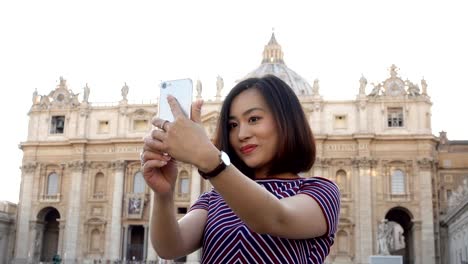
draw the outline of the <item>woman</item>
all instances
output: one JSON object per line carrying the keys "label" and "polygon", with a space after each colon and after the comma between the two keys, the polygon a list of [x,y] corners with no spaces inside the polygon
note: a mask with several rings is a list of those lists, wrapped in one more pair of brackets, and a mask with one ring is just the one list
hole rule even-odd
{"label": "woman", "polygon": [[[184,116],[175,98],[167,97],[175,118],[172,123],[156,118],[152,122],[162,130],[155,129],[145,139],[142,161],[145,180],[155,194],[152,221],[151,241],[158,255],[165,259],[172,259],[186,255],[202,247],[202,263],[323,263],[333,242],[337,227],[340,202],[339,191],[335,184],[323,178],[301,178],[298,173],[310,170],[315,160],[315,144],[312,133],[298,99],[290,87],[277,77],[270,75],[261,78],[252,78],[241,82],[234,87],[224,101],[221,111],[214,145],[210,140],[200,123],[201,101],[196,101],[192,107],[192,121]],[[212,183],[213,190],[203,194],[182,219],[176,220],[174,204],[174,189],[177,173],[175,160],[190,163],[197,167],[201,175]]]}

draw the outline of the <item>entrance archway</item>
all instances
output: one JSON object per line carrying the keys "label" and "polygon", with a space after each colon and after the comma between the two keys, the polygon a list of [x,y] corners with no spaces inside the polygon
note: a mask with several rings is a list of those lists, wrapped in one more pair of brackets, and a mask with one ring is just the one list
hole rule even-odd
{"label": "entrance archway", "polygon": [[40,257],[40,261],[48,262],[52,261],[53,256],[58,252],[59,230],[59,223],[56,219],[60,219],[60,214],[57,209],[52,207],[48,207],[43,209],[39,212],[37,217],[38,221],[42,221],[44,225],[43,228],[41,252]]}
{"label": "entrance archway", "polygon": [[413,226],[412,221],[413,216],[409,210],[403,207],[394,207],[388,211],[385,217],[388,221],[392,221],[400,225],[403,230],[404,242],[404,248],[403,248],[390,252],[393,255],[399,255],[403,256],[403,264],[409,264],[414,263],[414,237],[412,229]]}
{"label": "entrance archway", "polygon": [[130,226],[129,233],[129,244],[127,258],[130,260],[135,260],[139,261],[144,260],[144,255],[143,257],[145,243],[144,242],[144,227],[140,225],[136,225],[134,226]]}

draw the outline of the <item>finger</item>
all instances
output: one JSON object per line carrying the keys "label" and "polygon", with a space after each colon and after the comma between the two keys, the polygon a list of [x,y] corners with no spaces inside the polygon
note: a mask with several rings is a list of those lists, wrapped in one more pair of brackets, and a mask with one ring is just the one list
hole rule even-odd
{"label": "finger", "polygon": [[149,151],[144,151],[141,156],[141,160],[142,164],[150,160],[159,160],[168,162],[172,158],[169,156],[165,155],[161,153]]}
{"label": "finger", "polygon": [[144,141],[143,150],[144,151],[149,151],[158,153],[162,153],[166,151],[166,147],[164,143],[162,141],[154,139],[151,137],[146,137]]}
{"label": "finger", "polygon": [[148,175],[147,174],[152,172],[154,169],[158,169],[167,165],[167,163],[166,161],[156,160],[150,160],[146,162],[145,162],[142,167],[144,175]]}
{"label": "finger", "polygon": [[156,127],[162,130],[166,131],[168,130],[170,126],[170,122],[167,120],[162,119],[157,117],[153,117],[151,123]]}
{"label": "finger", "polygon": [[169,105],[171,109],[171,111],[175,119],[182,117],[187,117],[187,114],[185,113],[184,112],[176,98],[170,95],[168,95],[167,100]]}
{"label": "finger", "polygon": [[196,100],[191,106],[191,120],[197,123],[201,123],[201,109],[204,102],[202,101],[204,100]]}

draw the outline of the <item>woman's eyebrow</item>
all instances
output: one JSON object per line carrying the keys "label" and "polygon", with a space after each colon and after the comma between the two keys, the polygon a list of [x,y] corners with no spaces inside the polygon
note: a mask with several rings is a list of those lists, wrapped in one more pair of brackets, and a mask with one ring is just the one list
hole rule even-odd
{"label": "woman's eyebrow", "polygon": [[[242,116],[245,116],[249,114],[254,111],[258,110],[259,111],[266,111],[263,108],[259,107],[254,107],[249,109],[243,112],[245,113],[242,113]],[[237,119],[236,118],[235,116],[229,116],[229,120],[233,119]]]}

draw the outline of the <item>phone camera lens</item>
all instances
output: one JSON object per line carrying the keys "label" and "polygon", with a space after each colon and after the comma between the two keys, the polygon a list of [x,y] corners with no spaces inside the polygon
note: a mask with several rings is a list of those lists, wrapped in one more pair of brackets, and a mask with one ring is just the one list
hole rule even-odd
{"label": "phone camera lens", "polygon": [[165,89],[167,85],[165,81],[164,84],[163,82],[161,86],[164,90]]}

